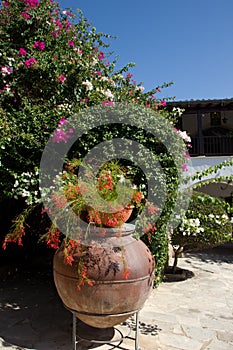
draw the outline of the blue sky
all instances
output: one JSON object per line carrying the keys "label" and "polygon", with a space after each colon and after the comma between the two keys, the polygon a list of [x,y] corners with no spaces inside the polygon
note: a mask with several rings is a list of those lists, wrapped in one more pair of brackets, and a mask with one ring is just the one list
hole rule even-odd
{"label": "blue sky", "polygon": [[131,62],[135,62],[137,66],[131,69],[134,78],[138,83],[143,81],[145,89],[149,90],[165,82],[173,81],[174,85],[163,90],[160,97],[176,96],[175,100],[229,98],[233,97],[233,0],[147,0],[143,1],[133,0],[60,0],[59,2],[62,8],[80,8],[90,23],[97,28],[97,31],[113,35],[118,38],[109,40],[110,50],[114,52],[114,56],[119,55],[119,67]]}

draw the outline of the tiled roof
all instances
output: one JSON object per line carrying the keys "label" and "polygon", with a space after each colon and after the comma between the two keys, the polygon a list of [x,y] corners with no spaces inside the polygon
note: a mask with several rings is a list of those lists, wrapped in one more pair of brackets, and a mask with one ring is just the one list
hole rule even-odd
{"label": "tiled roof", "polygon": [[227,98],[225,99],[208,99],[196,100],[190,99],[192,100],[175,101],[167,102],[168,109],[170,109],[174,107],[179,107],[189,111],[197,111],[198,109],[211,110],[216,110],[229,109],[233,109],[233,98]]}

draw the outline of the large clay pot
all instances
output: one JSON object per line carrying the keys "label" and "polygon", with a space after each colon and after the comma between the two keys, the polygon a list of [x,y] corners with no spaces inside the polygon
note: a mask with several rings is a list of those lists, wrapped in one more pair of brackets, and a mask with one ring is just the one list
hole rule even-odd
{"label": "large clay pot", "polygon": [[[154,277],[154,260],[148,248],[141,240],[134,237],[134,226],[126,224],[119,228],[109,229],[105,238],[100,241],[97,234],[101,229],[93,229],[93,236],[92,245],[85,248],[87,253],[83,259],[87,268],[87,275],[96,282],[92,287],[86,284],[78,291],[76,287],[78,279],[77,272],[77,268],[80,257],[80,249],[76,248],[73,265],[71,266],[64,263],[64,254],[61,246],[54,255],[54,280],[59,294],[65,306],[76,312],[76,316],[88,325],[99,328],[106,328],[111,327],[124,321],[132,314],[143,306],[153,287]],[[129,276],[124,276],[126,267],[129,271]]]}

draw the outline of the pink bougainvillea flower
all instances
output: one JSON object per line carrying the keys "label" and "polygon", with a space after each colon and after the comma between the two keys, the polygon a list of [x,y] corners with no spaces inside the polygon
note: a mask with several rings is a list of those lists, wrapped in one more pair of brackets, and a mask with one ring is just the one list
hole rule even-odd
{"label": "pink bougainvillea flower", "polygon": [[68,40],[68,44],[72,47],[74,47],[74,41],[70,40]]}
{"label": "pink bougainvillea flower", "polygon": [[102,101],[102,105],[109,106],[113,106],[116,104],[112,101]]}
{"label": "pink bougainvillea flower", "polygon": [[66,26],[65,30],[68,31],[71,25],[71,23],[67,20],[66,22],[65,20]]}
{"label": "pink bougainvillea flower", "polygon": [[32,57],[30,58],[23,63],[28,67],[28,68],[33,65],[37,63],[37,60],[34,58]]}
{"label": "pink bougainvillea flower", "polygon": [[186,164],[184,163],[182,164],[182,168],[184,171],[188,171],[188,168]]}
{"label": "pink bougainvillea flower", "polygon": [[24,3],[29,6],[31,7],[35,7],[40,5],[39,1],[37,0],[24,0]]}
{"label": "pink bougainvillea flower", "polygon": [[161,105],[165,107],[166,105],[166,101],[165,100],[161,100],[160,103]]}
{"label": "pink bougainvillea flower", "polygon": [[100,60],[104,59],[104,53],[101,51],[98,56],[99,61]]}
{"label": "pink bougainvillea flower", "polygon": [[27,13],[26,12],[22,12],[21,15],[23,18],[30,19],[31,16]]}
{"label": "pink bougainvillea flower", "polygon": [[20,48],[18,54],[20,56],[26,56],[27,54],[26,50],[24,48]]}
{"label": "pink bougainvillea flower", "polygon": [[45,49],[45,43],[41,41],[35,41],[33,45],[33,47],[38,49],[42,51]]}
{"label": "pink bougainvillea flower", "polygon": [[3,1],[3,5],[4,7],[8,7],[10,5],[9,1]]}
{"label": "pink bougainvillea flower", "polygon": [[127,73],[126,78],[131,79],[133,75],[131,73]]}
{"label": "pink bougainvillea flower", "polygon": [[68,141],[69,137],[69,135],[65,133],[66,132],[61,129],[57,129],[54,133],[52,138],[52,142],[55,143],[65,142],[66,143]]}
{"label": "pink bougainvillea flower", "polygon": [[55,20],[55,24],[56,24],[58,28],[62,29],[63,27],[62,23],[61,22],[59,18],[56,22]]}
{"label": "pink bougainvillea flower", "polygon": [[61,118],[58,123],[58,126],[62,126],[63,124],[67,124],[68,122],[68,120],[64,118]]}
{"label": "pink bougainvillea flower", "polygon": [[190,159],[190,155],[185,152],[184,152],[183,156],[189,160]]}
{"label": "pink bougainvillea flower", "polygon": [[58,128],[54,133],[52,138],[52,142],[55,143],[59,143],[63,142],[66,143],[71,136],[69,135],[74,133],[74,130],[71,128],[66,132],[60,128]]}
{"label": "pink bougainvillea flower", "polygon": [[57,38],[58,36],[58,31],[53,31],[52,34],[54,38]]}
{"label": "pink bougainvillea flower", "polygon": [[65,82],[66,78],[63,74],[61,74],[58,79],[59,81],[64,82]]}

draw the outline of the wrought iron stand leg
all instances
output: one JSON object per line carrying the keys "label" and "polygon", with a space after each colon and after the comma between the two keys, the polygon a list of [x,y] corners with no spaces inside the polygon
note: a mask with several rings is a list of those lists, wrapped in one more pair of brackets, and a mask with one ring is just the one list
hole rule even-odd
{"label": "wrought iron stand leg", "polygon": [[77,324],[77,320],[75,315],[73,312],[73,332],[72,336],[73,340],[73,350],[76,350],[77,348],[77,343],[76,336],[77,332],[76,334],[77,330],[76,328]]}
{"label": "wrought iron stand leg", "polygon": [[139,311],[137,311],[136,314],[136,325],[135,340],[135,350],[140,350],[140,348],[138,346],[139,330]]}

